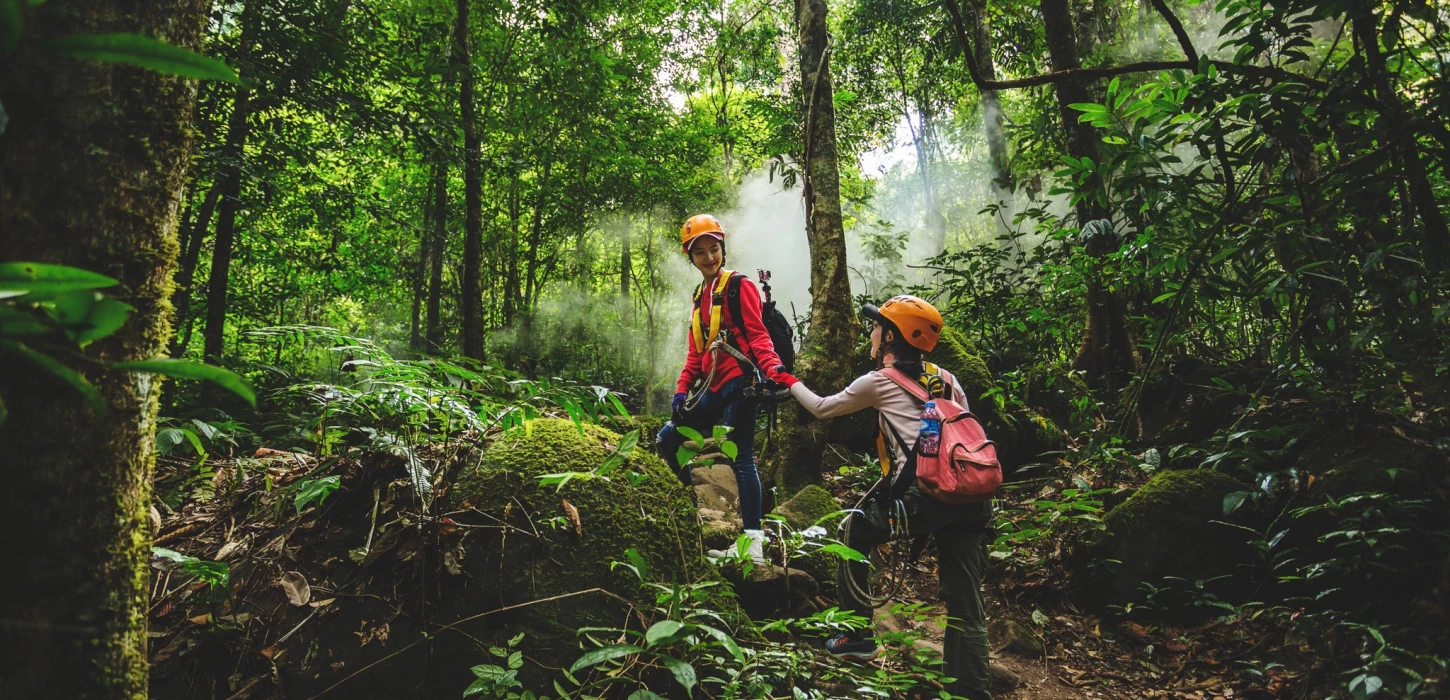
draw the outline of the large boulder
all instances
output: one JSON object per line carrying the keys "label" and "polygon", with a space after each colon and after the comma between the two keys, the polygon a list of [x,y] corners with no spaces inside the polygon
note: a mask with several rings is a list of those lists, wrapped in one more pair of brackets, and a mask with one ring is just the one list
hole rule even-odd
{"label": "large boulder", "polygon": [[[531,421],[491,445],[478,468],[462,475],[451,492],[452,511],[488,513],[474,524],[504,524],[517,530],[475,529],[468,537],[457,594],[511,606],[599,585],[627,599],[636,597],[639,582],[628,570],[611,564],[626,561],[626,550],[635,550],[648,565],[653,579],[685,581],[716,577],[714,570],[703,558],[698,518],[688,492],[660,459],[639,448],[607,478],[573,479],[560,489],[540,485],[541,474],[594,471],[615,449],[621,436],[598,426],[551,419]],[[619,625],[629,607],[623,601],[603,595],[564,602],[533,605],[489,626],[505,636],[527,631],[526,655],[547,666],[567,666],[578,653],[577,628]],[[630,485],[630,471],[647,477],[641,484]]]}
{"label": "large boulder", "polygon": [[[1193,581],[1241,573],[1241,566],[1252,556],[1243,532],[1222,523],[1224,496],[1247,488],[1245,484],[1212,469],[1162,471],[1104,517],[1104,531],[1088,545],[1087,554],[1093,560],[1082,591],[1088,603],[1096,606],[1117,605],[1141,599],[1140,583],[1163,587],[1165,577],[1178,577]],[[1222,588],[1214,592],[1222,595],[1227,592]]]}
{"label": "large boulder", "polygon": [[[795,530],[804,530],[832,514],[841,511],[842,507],[828,491],[818,485],[811,485],[802,489],[791,498],[777,507],[774,512],[782,517]],[[835,523],[829,522],[823,524],[829,531]]]}

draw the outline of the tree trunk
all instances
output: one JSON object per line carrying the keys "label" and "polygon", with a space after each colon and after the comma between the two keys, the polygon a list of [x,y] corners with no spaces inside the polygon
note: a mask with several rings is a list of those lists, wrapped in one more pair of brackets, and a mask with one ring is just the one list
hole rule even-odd
{"label": "tree trunk", "polygon": [[235,228],[240,199],[242,172],[241,163],[249,130],[250,91],[244,84],[237,87],[233,110],[228,123],[228,137],[223,149],[223,182],[208,286],[206,326],[204,332],[204,355],[207,361],[218,363],[223,354],[230,265],[235,239]]}
{"label": "tree trunk", "polygon": [[[824,391],[837,391],[851,379],[851,359],[858,332],[850,291],[839,188],[838,153],[828,51],[827,0],[796,0],[795,13],[798,41],[805,130],[803,166],[808,238],[810,250],[812,302],[809,331],[803,340],[797,373],[808,385]],[[819,482],[828,421],[818,421],[797,410],[795,421],[783,421],[768,452],[769,468],[767,475],[786,495],[807,484]]]}
{"label": "tree trunk", "polygon": [[460,112],[464,136],[465,232],[464,241],[464,259],[460,306],[462,321],[462,352],[466,357],[482,360],[484,356],[481,279],[482,241],[480,145],[479,129],[475,119],[474,90],[470,49],[468,0],[457,0],[454,63],[460,74]]}
{"label": "tree trunk", "polygon": [[429,248],[429,273],[426,312],[426,329],[427,351],[431,354],[440,354],[443,348],[443,330],[441,322],[442,271],[447,238],[448,199],[447,192],[448,161],[440,152],[434,167],[432,184],[433,207],[435,214],[433,221],[432,242]]}
{"label": "tree trunk", "polygon": [[[426,294],[429,263],[431,259],[430,248],[433,244],[431,232],[431,225],[435,214],[431,175],[425,189],[423,199],[424,214],[422,224],[418,231],[418,244],[416,264],[413,271],[413,295],[411,309],[409,350],[419,354],[425,351],[423,332],[423,307]],[[437,167],[435,163],[432,170],[436,171]]]}
{"label": "tree trunk", "polygon": [[199,259],[200,251],[203,244],[221,192],[220,182],[213,184],[205,198],[198,215],[191,227],[176,276],[176,285],[172,295],[175,324],[185,328],[184,338],[178,335],[172,347],[171,354],[174,358],[183,356],[190,338],[190,332],[193,322],[190,312],[195,272]]}
{"label": "tree trunk", "polygon": [[[1102,278],[1101,267],[1107,257],[1117,246],[1116,237],[1109,231],[1090,239],[1084,247],[1096,260],[1095,269],[1088,274],[1086,296],[1087,311],[1083,339],[1072,368],[1084,371],[1092,386],[1111,389],[1122,386],[1128,376],[1139,368],[1140,361],[1126,316],[1126,304],[1121,294],[1109,288]],[[1055,84],[1060,116],[1068,138],[1069,155],[1099,162],[1097,136],[1092,125],[1078,122],[1077,112],[1068,105],[1093,101],[1082,80],[1070,79]],[[1040,0],[1045,30],[1053,71],[1078,69],[1079,65],[1074,29],[1067,0]],[[1089,201],[1080,201],[1076,207],[1078,225],[1085,228],[1090,221],[1109,218],[1110,213]]]}
{"label": "tree trunk", "polygon": [[[178,253],[176,219],[186,175],[196,83],[127,66],[67,59],[41,49],[46,42],[64,35],[134,32],[191,48],[199,45],[208,5],[197,0],[72,0],[29,7],[22,43],[0,66],[0,99],[11,116],[0,149],[0,260],[24,260],[73,266],[109,275],[121,283],[107,292],[136,308],[125,327],[86,349],[86,356],[106,363],[156,357],[165,351],[169,333],[171,277]],[[9,419],[0,428],[0,464],[4,464],[5,486],[0,492],[0,568],[6,576],[6,592],[0,599],[0,695],[18,698],[146,699],[149,523],[155,424],[160,383],[147,376],[103,372],[90,363],[69,363],[96,384],[109,409],[108,421],[91,414],[82,396],[46,373],[19,367],[25,361],[10,355],[0,360],[0,394],[9,405]]]}
{"label": "tree trunk", "polygon": [[621,367],[627,370],[631,366],[632,354],[632,305],[630,285],[632,266],[631,248],[632,220],[627,214],[623,220],[620,265],[620,295],[621,331],[620,354]]}

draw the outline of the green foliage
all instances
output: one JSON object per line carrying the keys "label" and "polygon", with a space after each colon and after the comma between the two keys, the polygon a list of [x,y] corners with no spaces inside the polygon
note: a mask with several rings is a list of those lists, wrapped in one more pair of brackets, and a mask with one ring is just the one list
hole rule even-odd
{"label": "green foliage", "polygon": [[195,580],[206,585],[207,589],[205,600],[210,605],[216,605],[225,597],[230,595],[230,566],[225,562],[205,560],[181,554],[172,550],[160,547],[152,547],[151,551],[154,556],[170,562],[187,574],[193,576]]}
{"label": "green foliage", "polygon": [[238,82],[238,76],[234,70],[221,61],[153,39],[133,34],[114,33],[99,35],[70,35],[48,42],[45,48],[60,55],[97,61],[129,64],[162,73],[185,77],[234,83]]}
{"label": "green foliage", "polygon": [[321,506],[327,497],[340,488],[342,477],[334,475],[315,479],[308,479],[297,482],[292,488],[295,493],[294,502],[295,510],[299,514],[311,505]]}
{"label": "green foliage", "polygon": [[523,666],[523,652],[516,649],[525,636],[524,632],[508,640],[506,647],[490,647],[489,653],[500,660],[501,665],[493,664],[483,664],[475,666],[470,669],[477,679],[462,693],[464,698],[479,697],[489,700],[548,700],[547,696],[536,695],[531,691],[526,690],[521,693],[515,690],[524,686],[516,677]]}
{"label": "green foliage", "polygon": [[[104,417],[107,411],[103,398],[88,378],[58,357],[86,366],[125,372],[143,372],[185,379],[199,379],[214,382],[252,403],[256,400],[246,382],[230,371],[189,361],[161,358],[108,365],[83,355],[82,351],[93,342],[110,336],[121,329],[133,308],[96,290],[116,286],[117,280],[95,273],[66,266],[26,262],[0,263],[0,358],[7,356],[43,370],[81,394],[97,417]],[[0,423],[4,418],[4,411],[0,409]]]}

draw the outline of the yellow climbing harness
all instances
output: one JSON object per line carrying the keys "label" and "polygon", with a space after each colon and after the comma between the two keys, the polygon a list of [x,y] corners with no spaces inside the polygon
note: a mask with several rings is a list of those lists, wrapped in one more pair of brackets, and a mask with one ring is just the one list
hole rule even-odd
{"label": "yellow climbing harness", "polygon": [[722,269],[718,274],[711,300],[709,330],[708,339],[703,336],[701,318],[705,312],[701,305],[701,300],[706,291],[702,282],[695,298],[695,304],[696,310],[692,311],[692,334],[697,352],[704,353],[716,339],[719,333],[722,319],[722,308],[724,304],[724,294],[730,279],[735,273],[729,270]]}

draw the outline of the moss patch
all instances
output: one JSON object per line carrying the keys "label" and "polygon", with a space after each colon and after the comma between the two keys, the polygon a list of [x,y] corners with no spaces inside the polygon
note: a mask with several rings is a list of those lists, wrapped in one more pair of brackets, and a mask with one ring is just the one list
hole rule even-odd
{"label": "moss patch", "polygon": [[[489,602],[489,608],[516,605],[599,586],[629,600],[640,599],[640,586],[628,569],[611,567],[611,562],[626,561],[626,550],[633,548],[649,563],[651,580],[683,582],[718,578],[701,554],[701,533],[688,491],[658,458],[639,447],[611,477],[571,481],[559,490],[538,485],[542,474],[594,470],[616,447],[621,436],[599,426],[548,419],[532,421],[495,442],[485,453],[479,467],[462,475],[450,495],[451,510],[487,513],[473,524],[498,526],[500,520],[513,528],[506,533],[493,529],[475,529],[463,538],[462,574],[445,583],[465,588],[457,597]],[[497,639],[521,631],[529,632],[523,645],[526,655],[544,666],[567,666],[578,654],[578,627],[619,625],[630,606],[618,599],[598,593],[523,608],[500,619],[490,619],[480,638]],[[639,486],[631,486],[625,474],[631,470],[649,476]],[[577,509],[579,535],[564,501]]]}
{"label": "moss patch", "polygon": [[798,493],[775,509],[775,513],[784,517],[789,525],[796,530],[802,530],[814,524],[819,520],[842,509],[838,502],[823,487],[812,485],[801,489]]}
{"label": "moss patch", "polygon": [[[1104,518],[1106,530],[1088,549],[1095,564],[1083,590],[1088,603],[1096,605],[1119,604],[1140,599],[1140,582],[1161,585],[1165,576],[1177,576],[1193,581],[1236,572],[1250,554],[1241,532],[1213,521],[1223,519],[1222,502],[1225,495],[1247,488],[1242,482],[1210,469],[1164,471],[1157,475]],[[1223,586],[1216,592],[1221,594],[1233,586]]]}

